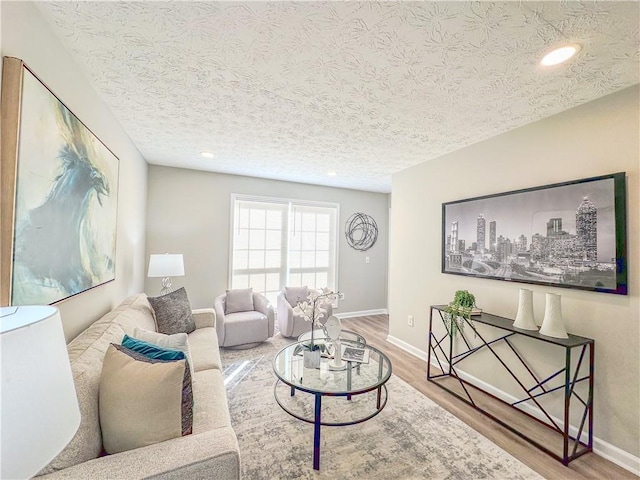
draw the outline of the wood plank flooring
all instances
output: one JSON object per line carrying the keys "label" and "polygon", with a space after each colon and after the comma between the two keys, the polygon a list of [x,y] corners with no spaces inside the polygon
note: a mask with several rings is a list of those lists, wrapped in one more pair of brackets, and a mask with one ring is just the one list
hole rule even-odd
{"label": "wood plank flooring", "polygon": [[[375,315],[341,320],[343,328],[357,332],[364,336],[370,344],[384,352],[391,360],[394,373],[426,396],[457,417],[547,479],[577,480],[582,479],[595,479],[618,480],[640,478],[594,453],[588,453],[570,463],[567,467],[500,425],[426,379],[426,362],[387,342],[389,323],[387,315]],[[517,424],[522,421],[519,414],[500,402],[489,397],[487,401],[492,408],[500,411],[500,418],[504,418],[509,423]],[[543,441],[551,442],[555,440],[553,432],[544,429],[534,434]],[[548,433],[548,438],[543,437]]]}

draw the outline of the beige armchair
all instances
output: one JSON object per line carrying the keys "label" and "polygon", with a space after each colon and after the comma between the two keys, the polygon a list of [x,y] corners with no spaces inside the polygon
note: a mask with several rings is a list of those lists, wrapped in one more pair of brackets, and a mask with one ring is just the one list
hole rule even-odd
{"label": "beige armchair", "polygon": [[[303,333],[311,330],[311,322],[306,320],[301,314],[295,314],[293,308],[297,305],[298,301],[304,301],[307,297],[310,290],[306,287],[285,287],[279,294],[277,298],[277,313],[278,327],[283,337],[296,338]],[[332,307],[329,303],[326,308],[326,312],[320,320],[323,325],[332,314]]]}
{"label": "beige armchair", "polygon": [[250,289],[227,290],[227,292],[217,297],[214,302],[214,307],[216,314],[216,329],[220,347],[252,348],[274,335],[275,315],[273,307],[264,295],[254,292]]}

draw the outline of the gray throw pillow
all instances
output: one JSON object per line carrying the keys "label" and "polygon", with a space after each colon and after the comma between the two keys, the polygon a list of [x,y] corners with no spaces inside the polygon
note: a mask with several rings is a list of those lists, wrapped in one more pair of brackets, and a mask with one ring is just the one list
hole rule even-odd
{"label": "gray throw pillow", "polygon": [[225,312],[226,314],[249,311],[253,311],[254,309],[252,287],[247,289],[242,289],[226,290],[226,301]]}
{"label": "gray throw pillow", "polygon": [[189,334],[195,330],[195,322],[192,316],[192,311],[185,288],[183,287],[173,292],[159,297],[148,297],[149,302],[154,311],[156,321],[157,331],[167,335],[172,335],[178,333],[185,333]]}
{"label": "gray throw pillow", "polygon": [[293,307],[297,306],[298,302],[302,302],[306,300],[308,296],[309,292],[308,286],[304,286],[300,287],[285,287],[285,297],[289,304]]}

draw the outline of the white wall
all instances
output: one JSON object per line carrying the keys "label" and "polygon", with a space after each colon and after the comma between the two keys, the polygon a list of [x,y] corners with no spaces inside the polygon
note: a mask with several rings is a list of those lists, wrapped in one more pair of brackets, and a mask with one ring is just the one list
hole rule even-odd
{"label": "white wall", "polygon": [[118,304],[126,296],[142,290],[144,277],[146,187],[147,183],[147,164],[111,112],[94,90],[82,71],[55,36],[33,2],[1,2],[0,6],[1,18],[1,55],[21,58],[35,73],[111,150],[119,159],[119,186],[116,265],[116,280],[56,304],[61,312],[66,339],[71,339],[92,322]]}
{"label": "white wall", "polygon": [[[567,331],[595,339],[595,436],[635,456],[640,456],[640,299],[640,231],[639,186],[640,162],[639,87],[635,86],[617,93],[416,166],[393,176],[390,252],[390,335],[426,353],[429,305],[449,303],[457,289],[467,289],[476,295],[478,305],[488,312],[514,319],[517,307],[519,287],[533,289],[536,317],[540,324],[544,310],[544,291],[562,294],[562,305]],[[612,173],[627,171],[628,243],[629,296],[624,296],[441,274],[441,206],[444,202]],[[484,380],[500,385],[501,379],[493,372],[485,372]],[[407,325],[407,315],[415,315],[416,325],[412,328]],[[537,352],[543,358],[543,349]]]}
{"label": "white wall", "polygon": [[[186,276],[173,279],[173,287],[185,286],[193,307],[211,307],[216,296],[228,289],[231,193],[340,203],[338,288],[345,293],[345,300],[340,302],[338,313],[387,308],[387,279],[388,195],[367,192],[212,173],[150,165],[149,180],[147,227],[147,253],[184,253]],[[367,252],[355,251],[347,245],[344,235],[344,225],[349,216],[356,212],[362,212],[372,216],[378,225],[379,233],[377,243]],[[145,282],[145,291],[150,295],[158,295],[161,279],[151,278]],[[370,264],[365,263],[365,256],[370,257]]]}

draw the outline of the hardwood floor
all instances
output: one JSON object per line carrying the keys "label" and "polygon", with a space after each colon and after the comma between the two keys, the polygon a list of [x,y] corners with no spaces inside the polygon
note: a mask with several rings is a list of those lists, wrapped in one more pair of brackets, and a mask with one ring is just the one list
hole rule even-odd
{"label": "hardwood floor", "polygon": [[[640,478],[594,453],[588,453],[570,463],[567,467],[500,425],[426,379],[426,362],[412,355],[387,341],[389,324],[387,315],[375,315],[342,320],[343,328],[362,334],[370,344],[381,350],[390,358],[394,373],[426,396],[457,417],[547,479],[602,479],[611,480]],[[521,415],[501,403],[489,397],[487,403],[494,408],[500,410],[500,416],[510,422],[519,423]],[[546,428],[533,433],[544,442],[556,442],[555,434]]]}

